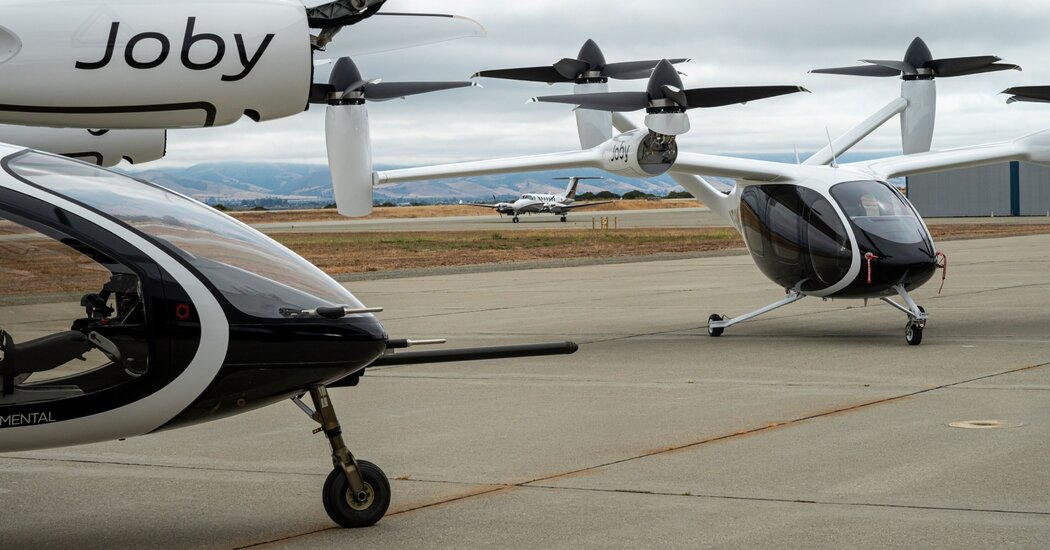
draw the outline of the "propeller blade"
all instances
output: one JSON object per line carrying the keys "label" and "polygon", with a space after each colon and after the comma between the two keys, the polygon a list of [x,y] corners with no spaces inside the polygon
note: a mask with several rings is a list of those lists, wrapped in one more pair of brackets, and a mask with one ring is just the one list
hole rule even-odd
{"label": "propeller blade", "polygon": [[395,82],[391,83],[365,84],[362,89],[366,100],[377,101],[387,100],[437,91],[466,87],[477,86],[472,82]]}
{"label": "propeller blade", "polygon": [[927,66],[934,71],[935,75],[947,77],[954,76],[958,74],[974,74],[972,71],[991,65],[1001,60],[1001,58],[994,56],[976,56],[972,57],[967,57],[936,59],[929,62]]}
{"label": "propeller blade", "polygon": [[530,101],[577,105],[582,109],[589,109],[603,111],[633,111],[649,107],[650,100],[647,92],[612,92],[608,93],[578,94],[573,95],[543,96],[534,98]]}
{"label": "propeller blade", "polygon": [[909,75],[917,74],[917,70],[915,66],[905,61],[883,60],[873,60],[863,59],[859,61],[892,69],[904,74]]}
{"label": "propeller blade", "polygon": [[687,90],[683,91],[688,100],[687,108],[708,108],[747,102],[767,98],[799,92],[810,92],[806,88],[799,86],[751,86],[747,87],[732,87],[704,88]]}
{"label": "propeller blade", "polygon": [[901,71],[894,69],[878,65],[864,65],[858,66],[818,69],[809,71],[810,73],[844,75],[872,77],[893,77],[901,75]]}
{"label": "propeller blade", "polygon": [[683,107],[689,107],[689,100],[685,91],[675,86],[668,85],[664,85],[660,87],[664,98],[668,99]]}
{"label": "propeller blade", "polygon": [[1050,102],[1050,86],[1024,86],[1022,87],[1011,87],[1000,93],[1010,94],[1014,95],[1007,102],[1021,101],[1030,102]]}
{"label": "propeller blade", "polygon": [[947,75],[937,75],[940,76],[945,76],[949,77],[962,76],[1008,70],[1022,70],[1020,66],[1012,64],[1000,63],[989,65],[972,70],[955,72]]}
{"label": "propeller blade", "polygon": [[1011,104],[1017,102],[1047,103],[1050,103],[1050,99],[1031,98],[1027,97],[1017,96],[1013,96],[1007,99],[1007,104]]}
{"label": "propeller blade", "polygon": [[472,37],[486,37],[486,31],[478,22],[465,17],[442,14],[406,13],[394,13],[380,12],[356,24],[352,28],[338,34],[325,48],[325,56],[333,58],[378,53]]}
{"label": "propeller blade", "polygon": [[[630,80],[650,77],[653,70],[662,60],[650,60],[627,62],[610,63],[606,65],[602,71],[602,75],[611,78],[622,80]],[[673,64],[687,62],[690,58],[678,58],[667,60]]]}
{"label": "propeller blade", "polygon": [[537,67],[502,69],[480,71],[474,74],[471,78],[484,77],[513,80],[552,83],[561,82],[571,82],[575,80],[575,76],[569,77],[563,76],[554,66],[541,66]]}
{"label": "propeller blade", "polygon": [[565,78],[573,80],[579,77],[590,68],[590,64],[582,60],[568,58],[564,58],[554,64],[553,67],[559,74]]}

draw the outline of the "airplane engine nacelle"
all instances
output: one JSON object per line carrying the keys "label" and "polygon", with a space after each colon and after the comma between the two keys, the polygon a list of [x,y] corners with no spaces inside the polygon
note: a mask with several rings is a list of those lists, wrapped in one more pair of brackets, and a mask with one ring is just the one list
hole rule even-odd
{"label": "airplane engine nacelle", "polygon": [[305,8],[299,0],[252,0],[145,2],[138,0],[18,0],[5,3],[0,37],[0,122],[9,124],[87,128],[155,128],[206,127],[233,123],[245,115],[258,121],[288,116],[305,110],[311,85],[312,55]]}
{"label": "airplane engine nacelle", "polygon": [[629,177],[640,178],[649,178],[661,175],[669,170],[677,159],[678,150],[675,137],[644,130],[635,130],[615,137],[602,145],[601,168],[606,171]]}
{"label": "airplane engine nacelle", "polygon": [[0,142],[15,144],[89,162],[106,167],[114,166],[124,159],[133,164],[143,163],[163,158],[166,150],[166,131],[157,129],[115,130],[97,130],[62,128],[48,128],[0,125]]}

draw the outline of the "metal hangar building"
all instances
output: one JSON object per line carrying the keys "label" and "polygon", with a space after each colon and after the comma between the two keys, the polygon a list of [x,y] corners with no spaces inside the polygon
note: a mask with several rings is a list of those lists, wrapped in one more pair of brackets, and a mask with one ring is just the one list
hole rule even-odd
{"label": "metal hangar building", "polygon": [[908,197],[923,217],[1050,216],[1050,167],[1020,162],[1010,162],[1001,164],[911,176],[907,178]]}

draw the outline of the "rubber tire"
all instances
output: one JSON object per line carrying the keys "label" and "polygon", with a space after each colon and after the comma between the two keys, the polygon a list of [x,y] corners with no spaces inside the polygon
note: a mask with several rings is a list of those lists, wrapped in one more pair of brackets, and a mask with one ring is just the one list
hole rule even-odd
{"label": "rubber tire", "polygon": [[518,216],[514,216],[512,219],[512,222],[515,223],[519,223],[519,218]]}
{"label": "rubber tire", "polygon": [[372,490],[372,499],[368,507],[362,510],[356,510],[350,506],[349,484],[344,471],[341,467],[334,468],[325,481],[323,491],[323,502],[325,510],[334,522],[344,528],[356,528],[372,526],[384,516],[390,504],[391,492],[389,480],[383,471],[373,463],[361,460],[357,463],[367,489]]}
{"label": "rubber tire", "polygon": [[917,324],[909,323],[906,328],[905,336],[907,344],[914,346],[921,344],[923,333],[923,328]]}
{"label": "rubber tire", "polygon": [[724,331],[724,327],[720,327],[716,328],[710,326],[711,321],[720,321],[724,319],[723,317],[717,314],[713,314],[709,317],[708,324],[708,332],[709,336],[714,337],[718,337],[722,335]]}
{"label": "rubber tire", "polygon": [[560,221],[563,222],[567,222],[567,217],[565,216],[561,216]]}

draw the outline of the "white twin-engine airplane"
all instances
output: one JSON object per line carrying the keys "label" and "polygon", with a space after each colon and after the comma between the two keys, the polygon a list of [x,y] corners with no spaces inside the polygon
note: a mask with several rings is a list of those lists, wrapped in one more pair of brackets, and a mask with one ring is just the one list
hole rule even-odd
{"label": "white twin-engine airplane", "polygon": [[[313,83],[315,64],[340,57],[389,50],[485,34],[483,27],[468,18],[435,14],[378,13],[386,0],[339,0],[305,6],[301,0],[189,1],[146,2],[139,0],[1,0],[4,16],[0,37],[0,142],[19,143],[109,167],[123,160],[139,163],[162,158],[166,149],[166,129],[213,127],[230,124],[244,117],[260,122],[302,113],[310,103],[337,102],[360,94],[363,85],[384,88],[370,99],[387,99],[467,85],[471,83],[399,83],[358,82],[354,90]],[[362,116],[351,120],[336,116],[328,128],[328,138],[336,142],[344,131],[357,132],[368,119]],[[353,32],[339,32],[352,24]]]}
{"label": "white twin-engine airplane", "polygon": [[583,203],[576,203],[575,198],[579,181],[601,179],[601,177],[574,177],[553,178],[557,180],[569,180],[566,190],[563,194],[523,193],[515,202],[498,202],[494,204],[474,203],[462,203],[471,206],[493,208],[501,217],[505,214],[513,216],[512,223],[519,223],[519,214],[546,213],[560,215],[560,222],[566,222],[568,213],[574,209],[592,207],[607,204],[613,201],[606,201]]}
{"label": "white twin-engine airplane", "polygon": [[[664,60],[652,74],[646,92],[591,93],[534,98],[538,101],[575,104],[580,128],[589,128],[587,140],[581,131],[583,150],[541,155],[375,172],[359,165],[355,192],[364,192],[377,184],[528,171],[596,168],[623,176],[648,179],[669,172],[676,181],[741,233],[752,258],[763,274],[786,291],[786,298],[754,311],[731,318],[711,314],[707,328],[710,336],[720,336],[726,328],[809,296],[821,298],[881,299],[908,316],[905,332],[907,344],[919,345],[928,316],[909,294],[929,280],[942,262],[929,231],[916,210],[888,180],[914,174],[1017,160],[1050,165],[1050,129],[1007,142],[929,153],[934,128],[936,96],[934,78],[1018,68],[992,56],[934,59],[924,43],[916,38],[902,61],[872,61],[866,66],[818,71],[866,76],[901,76],[902,95],[809,159],[797,165],[679,151],[675,138],[689,130],[688,109],[732,104],[804,90],[798,86],[686,89],[671,63]],[[834,157],[900,113],[905,155],[840,165]],[[622,133],[612,136],[612,127],[602,128],[609,137],[592,147],[587,144],[608,118],[608,112],[616,112],[613,122]],[[703,179],[702,175],[735,178],[738,185],[727,195]],[[646,109],[645,128],[637,128],[619,112]],[[370,144],[360,138],[355,145],[366,150]]]}

